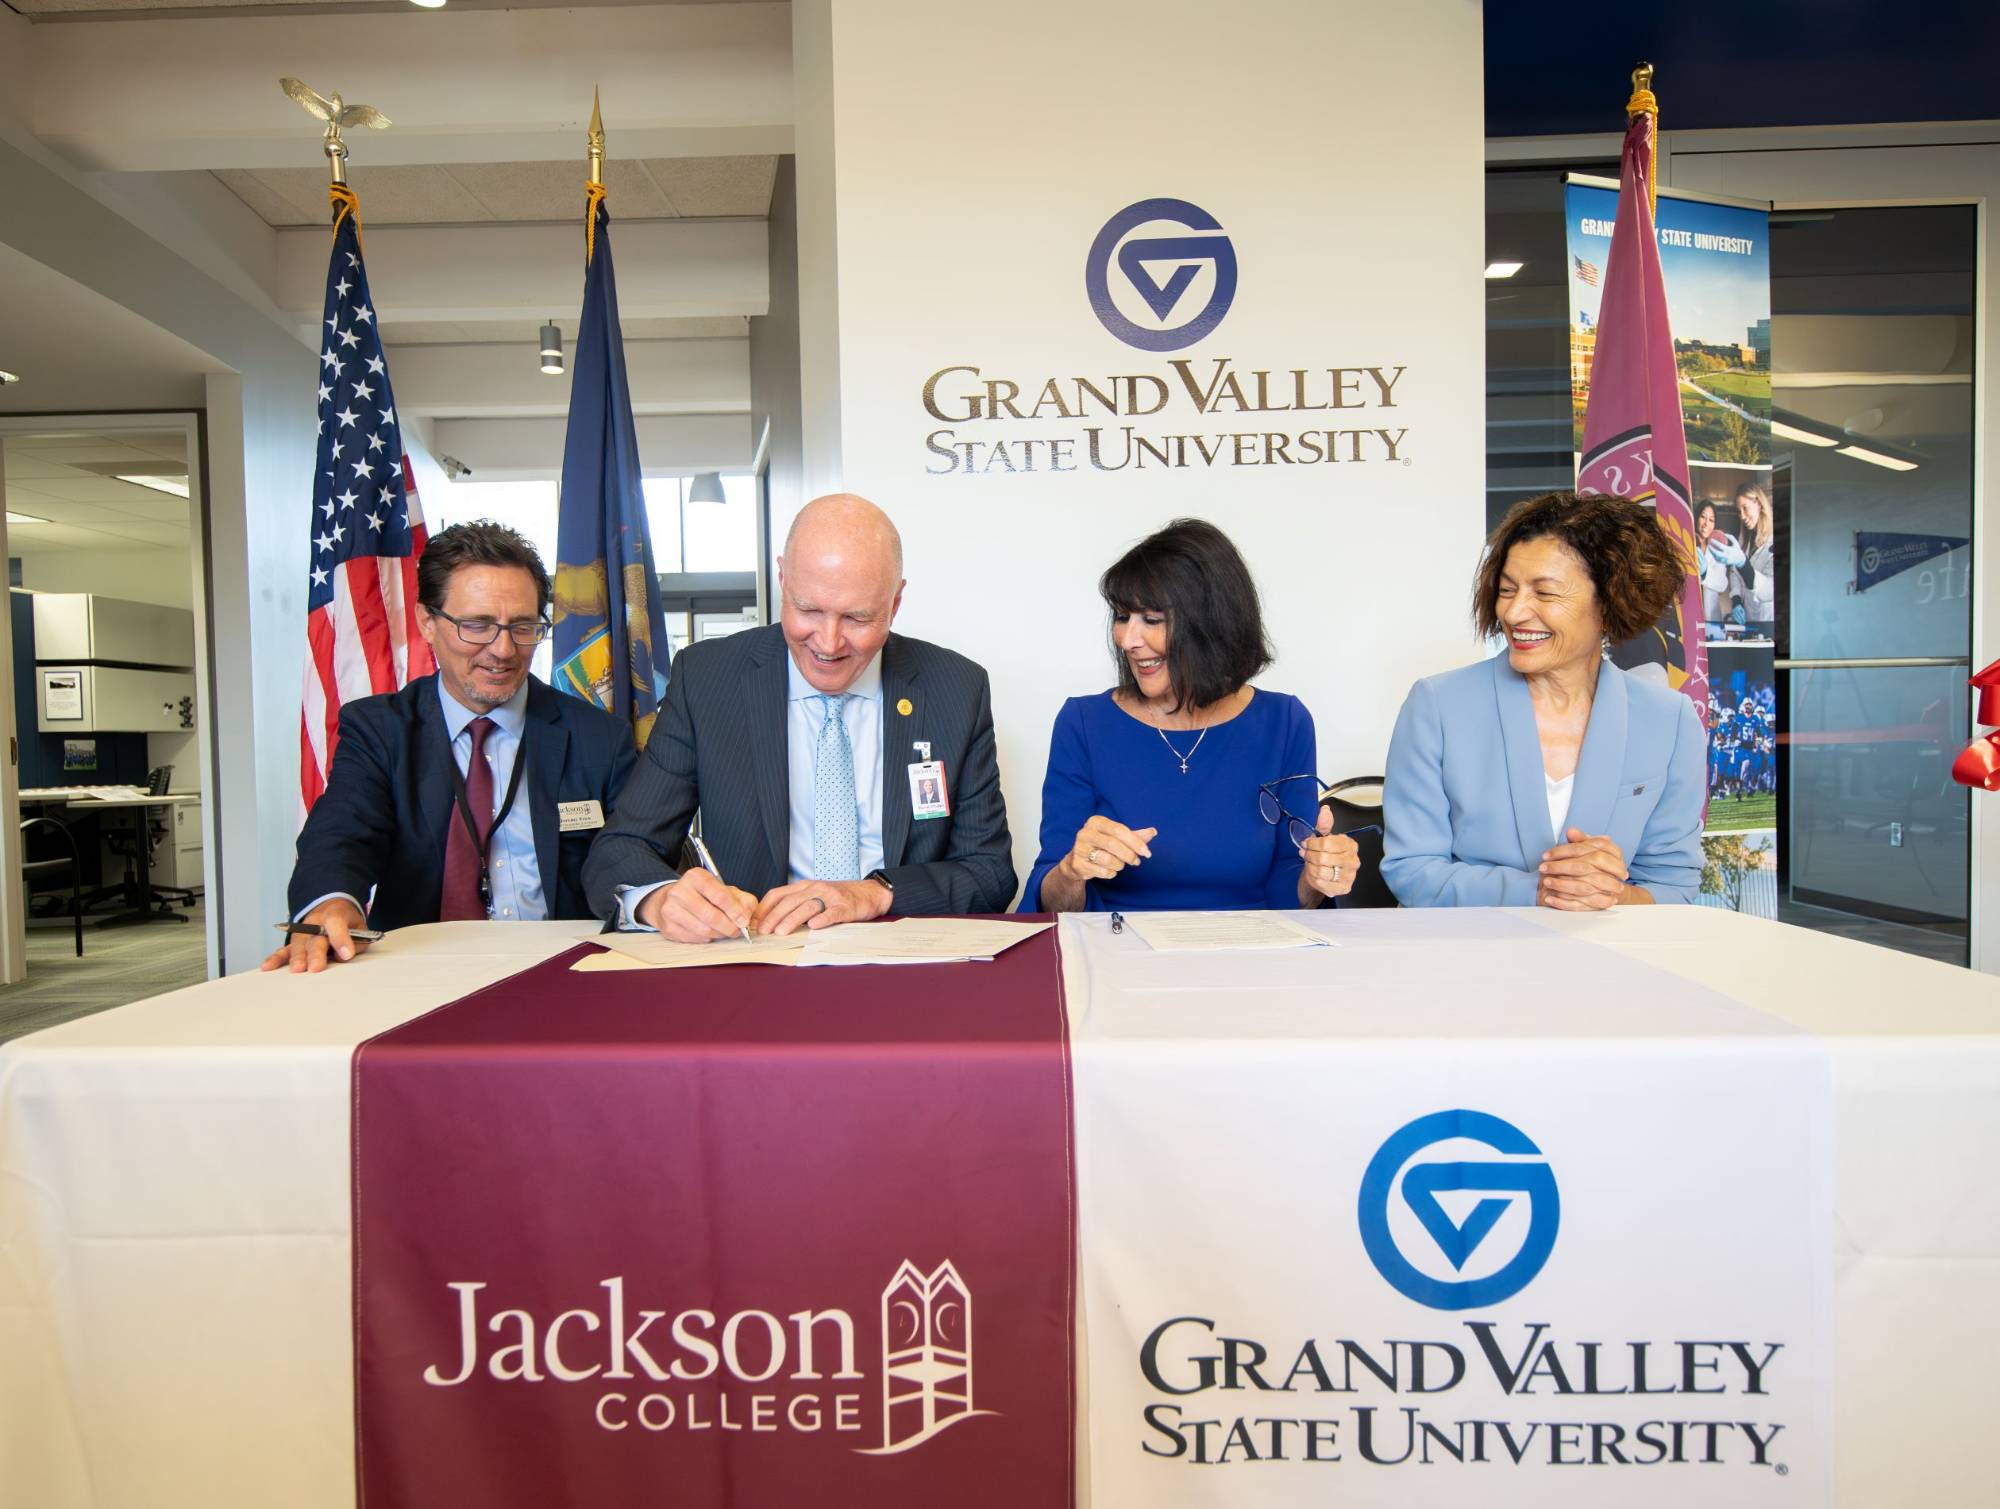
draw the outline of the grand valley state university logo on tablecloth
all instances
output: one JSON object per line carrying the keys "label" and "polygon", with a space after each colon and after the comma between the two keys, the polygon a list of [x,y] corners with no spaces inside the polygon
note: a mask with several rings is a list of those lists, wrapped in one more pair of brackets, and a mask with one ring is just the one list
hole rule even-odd
{"label": "grand valley state university logo on tablecloth", "polygon": [[1785,1478],[1792,1472],[1782,1449],[1812,1382],[1786,1363],[1787,1340],[1672,1322],[1662,1335],[1604,1337],[1565,1317],[1575,1307],[1567,1291],[1541,1292],[1529,1319],[1503,1309],[1541,1275],[1553,1255],[1562,1214],[1556,1176],[1541,1147],[1514,1123],[1482,1110],[1456,1108],[1417,1116],[1380,1141],[1360,1177],[1354,1228],[1369,1264],[1396,1294],[1431,1311],[1486,1313],[1426,1336],[1353,1289],[1348,1268],[1299,1317],[1323,1321],[1329,1294],[1395,1327],[1384,1337],[1300,1330],[1283,1336],[1246,1331],[1194,1308],[1162,1318],[1144,1337],[1136,1363],[1153,1400],[1144,1404],[1139,1460],[1211,1467],[1276,1462],[1394,1468],[1453,1466],[1517,1469],[1731,1466]]}
{"label": "grand valley state university logo on tablecloth", "polygon": [[[1359,1229],[1367,1253],[1381,1275],[1403,1295],[1431,1308],[1455,1311],[1489,1306],[1512,1298],[1533,1280],[1550,1257],[1561,1217],[1555,1177],[1537,1146],[1513,1124],[1484,1112],[1460,1109],[1421,1116],[1392,1135],[1375,1154],[1363,1177],[1358,1202]],[[1463,1142],[1501,1156],[1416,1161],[1425,1154]],[[1501,1254],[1481,1253],[1503,1218],[1510,1218],[1511,1238],[1492,1241]],[[1436,1274],[1429,1252],[1448,1263],[1450,1276]],[[1487,1259],[1475,1273],[1464,1271],[1478,1258]],[[1412,1217],[1421,1231],[1410,1231]]]}

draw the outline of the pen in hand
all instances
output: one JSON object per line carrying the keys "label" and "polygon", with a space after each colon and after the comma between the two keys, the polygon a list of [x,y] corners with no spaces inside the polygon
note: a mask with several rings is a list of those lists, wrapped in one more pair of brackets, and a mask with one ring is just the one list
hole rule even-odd
{"label": "pen in hand", "polygon": [[[718,881],[722,883],[722,877],[707,847],[699,835],[690,830],[688,836],[689,840],[702,867]],[[740,928],[742,939],[747,942],[752,941],[747,924],[742,924]]]}

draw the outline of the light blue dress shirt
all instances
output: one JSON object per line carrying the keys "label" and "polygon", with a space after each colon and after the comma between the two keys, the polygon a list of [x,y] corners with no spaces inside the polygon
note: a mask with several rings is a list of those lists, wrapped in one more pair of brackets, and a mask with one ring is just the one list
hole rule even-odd
{"label": "light blue dress shirt", "polygon": [[[863,877],[884,865],[883,828],[883,694],[880,652],[849,688],[841,714],[852,748],[858,810],[859,868]],[[788,650],[786,731],[789,828],[788,872],[791,883],[815,878],[813,862],[815,769],[814,758],[825,709],[820,694],[804,677]],[[637,909],[647,895],[671,880],[650,885],[619,887],[620,930],[644,930],[637,920]]]}
{"label": "light blue dress shirt", "polygon": [[[493,833],[488,852],[490,915],[495,920],[547,921],[549,914],[536,853],[526,773],[523,769],[521,787],[505,819]],[[483,746],[492,777],[493,809],[496,813],[505,797],[516,759],[521,755],[528,685],[525,680],[511,701],[487,713],[495,726]],[[441,676],[437,687],[454,758],[462,775],[469,774],[472,738],[468,727],[480,714],[464,707],[445,690]],[[454,806],[453,821],[462,823]]]}
{"label": "light blue dress shirt", "polygon": [[[526,791],[527,773],[522,771],[522,789],[516,793],[514,805],[492,836],[488,852],[488,872],[491,901],[490,916],[495,920],[547,921],[549,914],[536,853],[530,800]],[[485,741],[485,756],[492,774],[494,812],[505,799],[515,760],[520,757],[528,688],[526,680],[510,701],[486,714],[496,725]],[[439,676],[437,690],[452,752],[462,777],[469,772],[472,738],[468,725],[481,714],[465,708],[447,690]],[[295,922],[328,899],[342,897],[365,911],[362,899],[343,893],[327,893],[300,909]],[[462,823],[454,798],[451,823]]]}
{"label": "light blue dress shirt", "polygon": [[[862,877],[883,866],[883,759],[882,750],[883,700],[881,658],[879,652],[848,690],[848,698],[842,705],[843,721],[852,747],[858,807],[859,870]],[[819,691],[809,683],[788,653],[787,749],[789,800],[789,877],[792,882],[815,878],[813,808],[815,784],[814,756],[826,711]]]}

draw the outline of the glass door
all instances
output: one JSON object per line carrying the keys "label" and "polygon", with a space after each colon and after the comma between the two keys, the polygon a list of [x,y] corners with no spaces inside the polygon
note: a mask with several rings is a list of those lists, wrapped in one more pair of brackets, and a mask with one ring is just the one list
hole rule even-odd
{"label": "glass door", "polygon": [[1771,232],[1775,543],[1781,828],[1778,916],[1784,920],[1962,964],[1968,960],[1970,794],[1950,781],[1951,762],[1969,738],[1976,213],[1972,205],[1777,211]]}

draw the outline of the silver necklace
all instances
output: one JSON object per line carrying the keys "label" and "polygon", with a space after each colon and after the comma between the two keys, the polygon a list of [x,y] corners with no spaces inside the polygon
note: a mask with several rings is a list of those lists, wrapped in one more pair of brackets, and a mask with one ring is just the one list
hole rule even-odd
{"label": "silver necklace", "polygon": [[1208,730],[1206,727],[1202,728],[1193,746],[1184,754],[1175,747],[1167,738],[1164,730],[1156,727],[1156,731],[1166,746],[1179,762],[1180,773],[1184,775],[1188,773],[1188,763],[1198,750]]}

